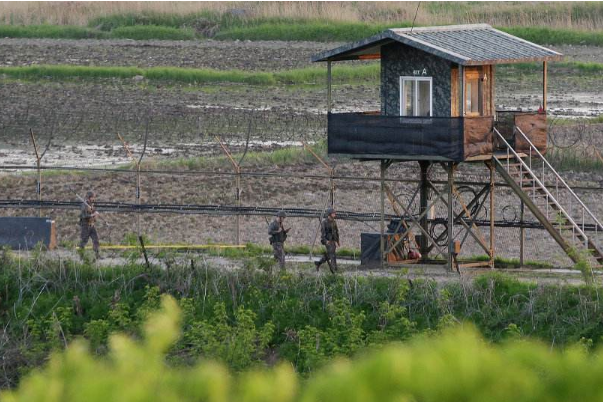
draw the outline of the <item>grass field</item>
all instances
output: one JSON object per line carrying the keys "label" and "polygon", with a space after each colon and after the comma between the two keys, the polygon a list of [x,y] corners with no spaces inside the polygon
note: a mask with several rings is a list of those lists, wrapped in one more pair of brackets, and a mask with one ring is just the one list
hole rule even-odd
{"label": "grass field", "polygon": [[[167,81],[177,83],[193,84],[225,82],[265,86],[289,84],[323,84],[326,78],[326,72],[323,66],[312,67],[272,72],[251,72],[239,70],[194,69],[174,67],[154,67],[150,68],[53,65],[36,65],[20,67],[0,67],[0,73],[10,78],[31,80],[48,79],[60,80],[79,79],[114,78],[126,79],[141,76],[150,81]],[[337,84],[352,83],[361,81],[368,82],[377,82],[380,78],[380,65],[376,63],[366,63],[366,64],[350,66],[340,65],[333,68],[332,73],[333,82]],[[552,63],[550,68],[570,72],[578,72],[582,74],[600,74],[603,70],[603,63],[587,62],[559,62]],[[500,66],[498,71],[502,74],[513,73],[516,69],[525,72],[539,72],[543,67],[538,63],[520,63]]]}
{"label": "grass field", "polygon": [[320,20],[332,22],[360,22],[389,24],[404,21],[412,21],[416,13],[416,23],[422,25],[451,24],[485,22],[500,26],[535,26],[584,30],[600,30],[603,26],[603,3],[599,2],[440,2],[422,2],[418,8],[418,2],[142,2],[138,1],[126,2],[102,2],[0,2],[0,22],[7,24],[45,24],[91,26],[110,24],[113,28],[119,26],[145,24],[178,27],[196,21],[219,24],[221,29],[249,25],[257,25],[268,20],[282,19],[309,20]]}
{"label": "grass field", "polygon": [[[313,67],[277,72],[248,72],[237,70],[222,71],[210,69],[192,69],[169,67],[159,67],[144,69],[133,67],[104,67],[53,65],[40,65],[38,66],[16,67],[0,67],[0,73],[12,78],[25,79],[65,79],[82,78],[86,79],[105,78],[129,78],[140,76],[152,81],[167,81],[193,84],[219,82],[243,83],[257,85],[324,83],[326,72],[323,67]],[[375,81],[379,79],[379,65],[372,63],[361,66],[339,66],[333,70],[333,80],[340,83],[351,82],[359,80],[370,80]]]}

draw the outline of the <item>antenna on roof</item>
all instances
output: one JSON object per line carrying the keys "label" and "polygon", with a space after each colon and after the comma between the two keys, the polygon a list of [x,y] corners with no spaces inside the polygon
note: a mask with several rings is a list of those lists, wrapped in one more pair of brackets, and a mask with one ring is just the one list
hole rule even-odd
{"label": "antenna on roof", "polygon": [[414,17],[412,23],[410,33],[413,31],[415,22],[421,2],[419,1],[416,9]]}

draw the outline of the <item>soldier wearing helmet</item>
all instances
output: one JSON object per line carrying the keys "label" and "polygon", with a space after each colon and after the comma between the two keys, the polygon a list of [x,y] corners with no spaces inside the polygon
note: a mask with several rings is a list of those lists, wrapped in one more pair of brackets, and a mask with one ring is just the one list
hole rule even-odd
{"label": "soldier wearing helmet", "polygon": [[315,263],[317,273],[319,270],[321,265],[326,261],[332,274],[337,273],[336,249],[340,244],[338,227],[335,219],[336,217],[336,212],[333,207],[326,210],[326,215],[321,224],[321,243],[326,246],[325,252],[320,260]]}
{"label": "soldier wearing helmet", "polygon": [[270,243],[273,248],[274,258],[279,264],[280,269],[283,270],[285,269],[285,262],[284,243],[287,238],[288,233],[290,230],[290,228],[285,230],[283,225],[286,218],[286,212],[281,210],[277,214],[275,219],[270,223],[268,231],[270,236]]}
{"label": "soldier wearing helmet", "polygon": [[92,240],[94,253],[97,259],[100,257],[99,250],[100,248],[98,235],[95,226],[96,219],[99,215],[95,207],[95,202],[96,196],[93,191],[89,191],[86,195],[86,199],[82,203],[80,210],[80,244],[79,246],[82,251],[90,238]]}

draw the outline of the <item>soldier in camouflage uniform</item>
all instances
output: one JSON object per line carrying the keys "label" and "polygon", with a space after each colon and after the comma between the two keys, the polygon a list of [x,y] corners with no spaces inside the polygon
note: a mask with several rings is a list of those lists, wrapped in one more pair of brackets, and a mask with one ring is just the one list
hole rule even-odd
{"label": "soldier in camouflage uniform", "polygon": [[284,229],[283,224],[287,214],[283,211],[279,211],[275,219],[270,223],[269,228],[270,242],[273,248],[274,256],[275,260],[278,261],[280,269],[283,270],[285,269],[285,262],[284,243],[287,237],[287,235],[290,229]]}
{"label": "soldier in camouflage uniform", "polygon": [[79,247],[82,252],[89,239],[92,239],[94,253],[97,259],[100,257],[99,250],[100,247],[98,235],[95,226],[96,219],[99,215],[94,206],[95,200],[95,194],[93,191],[89,191],[86,195],[86,200],[82,203],[80,211],[80,227],[81,231],[80,236],[80,243]]}
{"label": "soldier in camouflage uniform", "polygon": [[337,272],[336,249],[340,245],[339,240],[339,234],[337,224],[335,220],[336,216],[336,211],[332,208],[328,208],[326,212],[327,217],[321,222],[321,242],[326,248],[325,252],[320,261],[315,262],[317,272],[319,271],[320,267],[324,262],[328,263],[331,274]]}

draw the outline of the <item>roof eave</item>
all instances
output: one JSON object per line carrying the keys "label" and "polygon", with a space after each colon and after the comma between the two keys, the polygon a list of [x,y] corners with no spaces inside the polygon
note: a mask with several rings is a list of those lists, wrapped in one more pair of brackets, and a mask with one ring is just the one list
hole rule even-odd
{"label": "roof eave", "polygon": [[[337,58],[336,55],[356,50],[359,50],[363,48],[369,47],[380,41],[387,39],[392,39],[390,33],[389,35],[387,30],[383,32],[365,39],[344,45],[334,49],[322,52],[311,57],[311,62],[320,62],[338,60],[346,60],[343,55],[342,58]],[[350,58],[346,58],[349,60]]]}
{"label": "roof eave", "polygon": [[535,57],[525,58],[503,59],[477,60],[470,60],[465,63],[458,63],[465,66],[491,65],[502,64],[512,64],[532,62],[545,61],[562,61],[564,56],[561,55],[557,56],[551,56]]}

